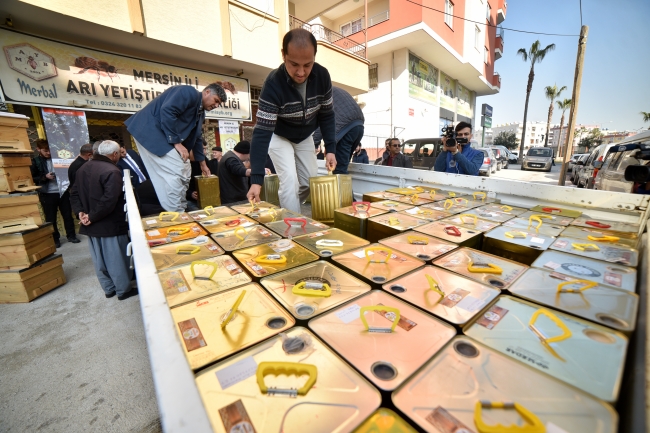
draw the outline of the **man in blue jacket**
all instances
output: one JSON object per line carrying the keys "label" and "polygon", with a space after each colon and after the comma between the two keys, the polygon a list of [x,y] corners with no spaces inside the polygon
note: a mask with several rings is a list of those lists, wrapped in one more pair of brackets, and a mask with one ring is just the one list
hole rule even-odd
{"label": "man in blue jacket", "polygon": [[129,132],[134,138],[161,205],[167,211],[184,212],[187,204],[186,195],[191,175],[191,167],[188,152],[193,151],[194,159],[199,162],[203,175],[210,176],[210,171],[206,163],[203,149],[202,128],[205,117],[205,110],[209,111],[226,102],[227,97],[223,88],[216,83],[207,85],[201,93],[191,86],[182,85],[169,88],[138,112],[124,122]]}
{"label": "man in blue jacket", "polygon": [[315,62],[317,46],[315,37],[306,30],[300,28],[291,30],[284,36],[282,47],[283,64],[268,75],[261,90],[257,120],[253,133],[250,156],[251,168],[251,187],[246,198],[257,202],[264,179],[267,154],[270,154],[280,180],[280,188],[278,192],[281,206],[297,213],[301,213],[300,204],[309,194],[309,178],[317,175],[317,165],[312,134],[319,126],[325,142],[326,154],[326,165],[330,171],[336,168],[335,120],[333,107],[331,78],[327,69]]}
{"label": "man in blue jacket", "polygon": [[459,122],[455,128],[457,138],[466,139],[467,143],[461,144],[451,147],[446,146],[447,138],[442,137],[443,149],[436,159],[434,166],[434,171],[478,176],[480,168],[483,162],[484,155],[482,152],[472,148],[470,144],[472,136],[472,128],[471,124],[464,122]]}

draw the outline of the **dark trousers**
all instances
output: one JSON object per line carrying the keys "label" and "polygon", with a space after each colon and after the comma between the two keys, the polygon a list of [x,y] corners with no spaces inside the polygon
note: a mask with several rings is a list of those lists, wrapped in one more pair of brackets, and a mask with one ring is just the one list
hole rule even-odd
{"label": "dark trousers", "polygon": [[364,133],[364,125],[359,125],[354,127],[349,131],[337,142],[336,151],[336,158],[337,164],[333,174],[347,174],[348,166],[352,157],[353,152],[361,141]]}
{"label": "dark trousers", "polygon": [[54,231],[53,235],[55,242],[59,240],[60,236],[57,225],[57,211],[60,210],[62,216],[67,237],[75,237],[75,226],[72,214],[72,210],[69,198],[69,191],[67,191],[61,196],[57,193],[40,193],[39,196],[45,217],[46,222],[52,222],[53,224]]}

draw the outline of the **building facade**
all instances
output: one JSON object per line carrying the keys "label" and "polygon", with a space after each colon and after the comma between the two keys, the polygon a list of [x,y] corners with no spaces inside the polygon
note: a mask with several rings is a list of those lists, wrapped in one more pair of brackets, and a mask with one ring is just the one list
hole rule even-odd
{"label": "building facade", "polygon": [[476,97],[498,93],[500,86],[500,76],[494,71],[495,61],[503,54],[503,35],[496,27],[506,18],[506,0],[443,0],[410,2],[406,0],[368,0],[367,5],[368,28],[365,34],[365,5],[363,1],[331,1],[293,0],[289,6],[297,18],[305,22],[331,29],[361,44],[367,39],[369,67],[369,92],[358,96],[365,118],[365,135],[363,143],[365,147],[383,146],[385,138],[394,136],[404,140],[421,137],[439,137],[441,128],[447,124],[463,120],[473,124],[476,116]]}
{"label": "building facade", "polygon": [[[547,127],[547,122],[535,121],[537,122],[527,122],[526,127],[526,134],[524,148],[525,150],[531,147],[535,147],[544,146]],[[497,136],[502,132],[513,132],[515,133],[518,146],[519,146],[523,130],[523,121],[503,124],[493,125],[492,129],[493,137]],[[551,147],[554,139],[554,131],[558,125],[550,124],[548,145]]]}
{"label": "building facade", "polygon": [[[553,133],[549,136],[553,139],[549,141],[549,145],[555,149],[557,154],[557,149],[562,150],[566,144],[568,131],[568,126],[564,125],[560,131],[559,125],[554,125],[551,130]],[[587,132],[600,126],[596,125],[586,125],[578,124],[575,128],[576,131],[585,131]],[[580,133],[574,133],[573,148],[574,154],[577,149],[578,144],[583,137]]]}
{"label": "building facade", "polygon": [[483,127],[477,125],[473,132],[473,138],[477,143],[479,147],[488,147],[494,144],[494,136],[492,128],[485,128],[485,132],[483,136]]}

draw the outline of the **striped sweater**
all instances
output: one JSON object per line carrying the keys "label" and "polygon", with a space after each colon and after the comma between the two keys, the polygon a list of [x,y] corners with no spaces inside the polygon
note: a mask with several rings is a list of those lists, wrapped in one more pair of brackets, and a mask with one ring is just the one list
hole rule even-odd
{"label": "striped sweater", "polygon": [[333,108],[332,87],[330,76],[328,70],[316,62],[307,80],[306,93],[306,104],[286,71],[284,64],[270,73],[265,81],[260,95],[255,127],[253,133],[250,156],[251,168],[251,183],[262,185],[264,176],[264,168],[271,138],[274,133],[294,143],[298,143],[306,139],[320,126],[322,132],[327,153],[335,153],[336,144],[335,137],[335,120]]}

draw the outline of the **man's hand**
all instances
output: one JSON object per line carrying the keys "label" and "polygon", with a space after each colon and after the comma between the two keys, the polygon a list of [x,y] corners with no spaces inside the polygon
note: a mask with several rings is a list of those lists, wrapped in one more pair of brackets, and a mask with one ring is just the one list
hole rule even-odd
{"label": "man's hand", "polygon": [[246,174],[245,175],[246,177],[250,177],[251,171],[250,167],[249,169],[246,170]]}
{"label": "man's hand", "polygon": [[56,177],[54,173],[48,173],[44,176],[49,180],[52,180]]}
{"label": "man's hand", "polygon": [[259,203],[260,201],[261,185],[253,184],[252,184],[247,195],[247,198],[249,202]]}
{"label": "man's hand", "polygon": [[205,161],[201,161],[200,164],[201,170],[204,177],[207,177],[211,175],[211,173]]}
{"label": "man's hand", "polygon": [[183,162],[187,161],[189,157],[189,153],[185,147],[180,143],[178,143],[174,145],[174,147],[178,152],[183,160]]}
{"label": "man's hand", "polygon": [[197,191],[193,191],[191,194],[192,199],[194,200],[198,200],[198,193]]}
{"label": "man's hand", "polygon": [[91,223],[89,219],[88,214],[84,213],[85,212],[80,212],[79,215],[79,219],[82,224],[86,226],[90,225]]}
{"label": "man's hand", "polygon": [[325,164],[328,171],[329,172],[334,171],[334,168],[335,170],[337,164],[335,154],[333,153],[327,153],[325,157]]}
{"label": "man's hand", "polygon": [[272,173],[270,169],[269,168],[265,168],[265,175],[271,175]]}

